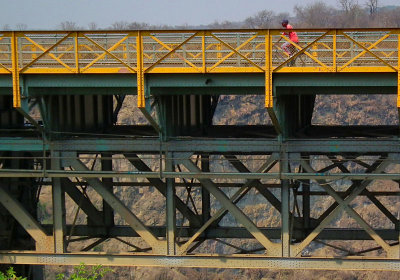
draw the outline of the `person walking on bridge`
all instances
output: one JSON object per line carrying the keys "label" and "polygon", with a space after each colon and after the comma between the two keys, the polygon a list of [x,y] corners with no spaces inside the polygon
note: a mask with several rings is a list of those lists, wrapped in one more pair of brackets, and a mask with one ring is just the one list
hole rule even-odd
{"label": "person walking on bridge", "polygon": [[[287,32],[283,32],[282,36],[283,35],[287,37],[288,37],[291,42],[288,42],[288,41],[282,44],[282,49],[287,53],[289,57],[292,57],[296,52],[297,51],[295,46],[291,43],[295,43],[298,44],[299,42],[299,40],[296,32],[290,30],[294,29],[293,28],[289,23],[290,22],[286,19],[285,19],[281,21],[282,27],[286,28],[289,31]],[[294,58],[290,63],[289,61],[289,66],[294,66],[295,60]]]}

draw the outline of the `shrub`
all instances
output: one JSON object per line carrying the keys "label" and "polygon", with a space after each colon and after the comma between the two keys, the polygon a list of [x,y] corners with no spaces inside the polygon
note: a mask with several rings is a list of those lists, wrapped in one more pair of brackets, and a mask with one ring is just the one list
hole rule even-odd
{"label": "shrub", "polygon": [[0,271],[0,280],[26,280],[26,278],[16,276],[16,272],[15,272],[13,267],[9,267],[5,273],[4,275],[4,273]]}
{"label": "shrub", "polygon": [[103,265],[92,266],[94,267],[89,268],[84,264],[83,263],[78,266],[74,267],[74,271],[72,275],[68,278],[66,278],[65,274],[58,274],[56,280],[93,280],[100,279],[108,273],[113,271],[109,268],[105,268],[101,266]]}

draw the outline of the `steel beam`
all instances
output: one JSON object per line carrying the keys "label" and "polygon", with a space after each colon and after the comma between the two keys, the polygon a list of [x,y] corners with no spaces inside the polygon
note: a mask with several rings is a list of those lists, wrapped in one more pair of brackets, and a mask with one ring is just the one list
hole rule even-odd
{"label": "steel beam", "polygon": [[[38,151],[49,150],[50,146],[55,150],[66,151],[101,152],[109,152],[122,153],[126,152],[145,153],[159,153],[160,149],[160,142],[158,138],[147,137],[146,139],[138,137],[130,138],[97,139],[80,137],[79,139],[55,140],[50,143],[36,139],[9,137],[0,137],[0,151]],[[308,153],[312,154],[358,153],[372,154],[387,153],[400,153],[400,142],[389,139],[372,140],[368,139],[292,139],[285,142],[287,146],[287,151],[291,153]],[[237,139],[198,139],[194,142],[191,140],[176,138],[162,144],[161,150],[164,151],[207,153],[223,153],[246,154],[268,154],[280,151],[281,143],[274,139],[251,139],[247,140]]]}
{"label": "steel beam", "polygon": [[[161,172],[146,172],[124,171],[114,172],[82,170],[63,171],[55,170],[35,170],[13,169],[0,169],[0,177],[40,178],[44,177],[53,178],[57,177],[60,178],[76,177],[95,178],[101,177],[106,178],[160,178],[161,175],[164,178],[184,178],[207,179],[253,179],[258,180],[267,179],[293,179],[297,180],[312,179],[321,179],[338,180],[343,179],[344,175],[341,173],[292,173],[279,173],[275,172],[267,173],[249,173],[227,172],[212,172],[208,173],[196,172]],[[350,174],[346,174],[346,179],[360,181],[369,180],[387,180],[400,181],[400,173],[382,173],[378,174],[352,173]]]}
{"label": "steel beam", "polygon": [[[167,232],[166,236],[167,242],[167,255],[175,255],[177,252],[177,248],[175,240],[176,240],[176,214],[175,199],[176,195],[175,190],[175,179],[169,177],[166,181],[166,218]],[[168,171],[174,171],[173,154],[168,152],[165,159],[166,163],[165,170]]]}
{"label": "steel beam", "polygon": [[334,270],[360,270],[383,271],[400,271],[400,259],[362,258],[351,257],[347,258],[283,258],[259,256],[217,256],[213,255],[191,256],[165,256],[138,254],[131,254],[107,255],[85,253],[75,254],[49,254],[29,253],[7,252],[0,252],[0,263],[15,264],[56,265],[78,265],[82,263],[89,265],[120,266],[139,266],[162,267],[191,267],[199,268],[203,267],[218,268],[246,268],[269,269]]}
{"label": "steel beam", "polygon": [[[53,217],[53,221],[54,229],[53,233],[54,239],[54,247],[55,253],[63,253],[65,250],[65,238],[64,240],[65,232],[65,194],[61,184],[61,178],[52,178],[53,185],[52,186],[52,197]],[[57,170],[61,169],[60,161],[61,161],[59,152],[55,152],[53,151],[51,155],[52,159],[51,160],[51,165],[52,169]]]}
{"label": "steel beam", "polygon": [[[103,216],[104,224],[110,227],[114,225],[114,216],[113,209],[108,205],[106,201],[102,200],[103,208]],[[112,153],[102,153],[101,156],[101,170],[104,171],[111,171],[113,170],[112,161]],[[102,178],[102,181],[103,185],[107,187],[111,193],[114,193],[113,178]]]}
{"label": "steel beam", "polygon": [[[207,222],[211,217],[211,199],[209,191],[205,188],[203,188],[205,187],[201,188],[201,192],[202,212],[202,220],[203,224]],[[202,153],[201,158],[201,166],[202,172],[210,172],[210,156]]]}
{"label": "steel beam", "polygon": [[[116,237],[141,237],[129,226],[115,226],[111,228],[108,228],[104,226],[80,225],[74,225],[73,236],[80,237],[85,237],[90,236],[115,238]],[[336,241],[351,240],[374,240],[363,229],[349,228],[344,229],[330,228],[324,228],[315,240],[332,240]],[[206,233],[203,231],[198,235],[199,239],[207,238],[212,239],[214,238],[249,239],[255,238],[249,233],[247,229],[243,227],[229,226],[209,226]],[[384,240],[393,241],[398,239],[398,232],[394,229],[383,229],[375,228],[374,231],[378,233]],[[180,233],[180,237],[191,238],[201,229],[197,227],[177,226],[176,230]],[[281,239],[281,228],[272,228],[258,227],[269,239]],[[157,237],[164,237],[167,235],[165,226],[147,226]],[[292,239],[301,240],[304,236],[304,232],[302,228],[294,228],[291,233]],[[50,232],[53,230],[52,225],[42,225],[46,232]],[[66,225],[67,231],[68,233],[73,225]]]}
{"label": "steel beam", "polygon": [[[282,242],[282,257],[290,257],[290,247],[291,242],[290,223],[290,204],[289,200],[290,196],[289,180],[285,179],[281,181],[281,220],[282,234],[281,238]],[[289,172],[289,157],[287,152],[282,151],[280,158],[280,170],[283,172]]]}

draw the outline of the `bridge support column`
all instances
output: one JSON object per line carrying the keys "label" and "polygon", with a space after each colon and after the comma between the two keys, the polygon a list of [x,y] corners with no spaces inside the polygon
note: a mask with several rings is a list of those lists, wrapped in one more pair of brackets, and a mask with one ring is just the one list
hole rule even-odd
{"label": "bridge support column", "polygon": [[[175,233],[176,231],[176,218],[175,195],[175,178],[166,178],[166,207],[167,229],[167,255],[175,255],[176,253]],[[174,169],[174,164],[172,159],[173,157],[173,153],[167,153],[165,158],[166,163],[165,170],[168,172],[173,172],[175,168]]]}
{"label": "bridge support column", "polygon": [[[103,198],[103,214],[104,224],[108,227],[112,227],[114,224],[114,213],[112,208]],[[102,171],[112,171],[112,153],[102,153],[101,156],[101,165]],[[113,193],[113,178],[102,178],[102,181],[104,185],[108,188],[111,193]]]}
{"label": "bridge support column", "polygon": [[[205,223],[211,218],[211,213],[210,209],[211,209],[210,193],[207,189],[203,187],[201,190],[202,199],[201,197],[202,205],[202,222]],[[208,155],[203,155],[205,154],[201,155],[201,164],[202,172],[210,172],[210,156]]]}
{"label": "bridge support column", "polygon": [[[54,253],[65,253],[65,227],[65,194],[62,187],[60,178],[52,178],[52,193],[53,219],[54,229],[53,233],[54,241]],[[56,151],[52,151],[51,156],[51,166],[52,170],[61,170],[60,160],[61,153]]]}
{"label": "bridge support column", "polygon": [[[282,250],[282,257],[290,257],[290,235],[289,206],[290,187],[289,180],[285,179],[281,181],[281,222],[282,228],[281,232]],[[280,168],[281,172],[285,173],[289,172],[288,152],[284,151],[281,154],[280,164]]]}

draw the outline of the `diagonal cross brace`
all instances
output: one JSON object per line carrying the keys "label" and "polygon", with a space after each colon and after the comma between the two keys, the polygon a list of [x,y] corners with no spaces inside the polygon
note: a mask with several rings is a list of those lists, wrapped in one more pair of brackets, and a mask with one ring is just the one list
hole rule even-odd
{"label": "diagonal cross brace", "polygon": [[[352,201],[344,201],[336,192],[332,187],[323,180],[316,180],[319,185],[326,190],[328,194],[332,196],[339,205],[338,209],[339,208],[343,209],[372,237],[385,251],[390,252],[390,246],[371,228],[362,218],[355,210],[348,205]],[[302,163],[302,166],[307,170],[305,171],[311,172],[316,171],[307,163]]]}
{"label": "diagonal cross brace", "polygon": [[[210,226],[213,224],[218,224],[220,219],[227,213],[226,207],[222,206],[208,221],[204,223],[201,227],[186,243],[182,245],[180,249],[181,249],[180,253],[183,254],[188,251],[192,251],[196,246],[196,245],[189,250],[189,246]],[[252,184],[252,180],[248,180],[229,200],[233,203],[237,203],[251,188]],[[263,172],[266,170],[268,170],[274,166],[276,162],[277,156],[278,155],[274,154],[259,168],[258,172]]]}
{"label": "diagonal cross brace", "polygon": [[[210,179],[199,179],[202,185],[228,210],[254,237],[257,240],[265,247],[269,255],[280,255],[280,245],[272,242],[269,238],[264,235],[261,231],[234,203],[233,204],[230,200]],[[194,172],[201,173],[201,170],[189,159],[179,159],[178,161],[186,167],[189,171]]]}
{"label": "diagonal cross brace", "polygon": [[[338,206],[328,215],[325,218],[300,244],[295,245],[293,251],[296,256],[314,240],[321,232],[339,213],[342,209],[346,209],[349,203],[353,200],[368,186],[369,181],[365,181],[354,189],[349,196],[347,196],[344,200],[333,190],[333,195],[340,200],[336,202]],[[392,251],[387,243],[382,240],[375,232],[375,235],[373,231],[365,222],[360,224],[371,236],[374,240],[384,248],[385,244],[388,254]],[[377,173],[383,172],[385,168],[389,165],[389,161],[383,161],[375,171]],[[301,164],[307,172],[316,172],[313,169],[306,161],[302,160]],[[353,217],[359,222],[359,220],[353,212],[349,211],[349,214]],[[326,188],[327,193],[329,188]]]}
{"label": "diagonal cross brace", "polygon": [[[281,203],[275,196],[272,192],[265,188],[260,188],[260,181],[257,179],[253,180],[252,179],[252,183],[257,190],[265,196],[265,197],[272,205],[275,208],[279,211],[281,210]],[[236,156],[232,155],[226,155],[224,156],[239,172],[244,173],[250,173],[250,171],[243,163],[238,160]]]}
{"label": "diagonal cross brace", "polygon": [[[144,240],[146,242],[152,247],[154,252],[160,252],[165,242],[158,240],[156,236],[133,214],[130,209],[126,206],[112,193],[105,187],[99,179],[95,178],[83,178],[92,186],[97,193],[99,193],[104,200],[130,225],[132,229],[138,233]],[[80,171],[90,171],[80,160],[76,159],[69,160],[69,162],[74,169]]]}
{"label": "diagonal cross brace", "polygon": [[98,43],[89,37],[83,34],[82,35],[82,36],[95,45],[103,51],[103,53],[87,65],[80,72],[84,72],[98,61],[102,59],[107,55],[111,56],[112,57],[119,62],[127,67],[132,73],[136,73],[136,70],[112,53],[112,51],[113,51],[117,48],[125,41],[129,38],[130,34],[127,35],[120,40],[111,47],[107,49],[106,49]]}
{"label": "diagonal cross brace", "polygon": [[362,56],[374,48],[380,43],[391,35],[393,34],[390,32],[382,37],[374,43],[370,45],[367,49],[365,49],[360,53],[354,57],[342,66],[340,67],[339,71],[340,71],[345,68],[356,60],[360,57]]}
{"label": "diagonal cross brace", "polygon": [[[257,179],[248,179],[238,191],[232,196],[230,200],[235,204],[239,202],[253,187],[268,199],[271,199],[271,204],[279,205],[278,210],[280,212],[280,202],[268,189],[260,187],[260,181]],[[265,173],[269,171],[274,167],[277,162],[279,155],[273,153],[268,160],[255,172],[260,173]],[[228,212],[224,207],[224,212],[220,216],[214,223],[214,224],[218,225],[219,223]],[[232,155],[225,155],[224,157],[228,159],[230,157],[237,158]],[[237,170],[246,174],[246,171],[241,170]],[[240,162],[232,160],[241,164]],[[235,195],[239,193],[241,195]],[[246,169],[248,168],[243,165]],[[241,190],[246,190],[242,192]]]}
{"label": "diagonal cross brace", "polygon": [[188,38],[182,42],[174,48],[171,50],[166,54],[154,63],[152,65],[145,69],[146,74],[147,73],[151,70],[156,66],[159,64],[165,59],[174,53],[180,48],[184,45],[189,41],[195,37],[199,34],[199,30],[198,32],[196,32]]}
{"label": "diagonal cross brace", "polygon": [[66,178],[62,178],[61,180],[63,187],[65,191],[71,198],[82,210],[88,217],[89,220],[94,224],[100,226],[105,224],[102,222],[103,218],[101,215],[101,212],[97,210],[97,209],[91,202],[88,198],[83,195],[81,191],[75,186],[74,186],[70,180]]}
{"label": "diagonal cross brace", "polygon": [[[348,197],[355,189],[360,188],[364,188],[364,189],[373,181],[369,180],[366,180],[362,181],[357,181],[352,184],[344,193],[343,197]],[[321,223],[338,205],[339,204],[335,201],[318,219],[318,223]],[[377,161],[371,165],[365,172],[366,173],[375,173],[372,171],[378,172],[377,169],[380,166],[381,162]],[[378,170],[383,170],[386,166],[385,164],[385,167],[381,169],[381,168]]]}
{"label": "diagonal cross brace", "polygon": [[[265,70],[263,69],[258,65],[252,61],[244,55],[238,51],[242,46],[242,45],[237,49],[234,48],[230,45],[224,41],[222,40],[218,37],[212,34],[211,35],[212,37],[224,45],[232,51],[232,53],[235,53],[254,66],[260,70],[260,72],[264,72]],[[254,39],[254,38],[258,36],[258,34],[252,37],[250,41]]]}
{"label": "diagonal cross brace", "polygon": [[[175,55],[181,59],[187,64],[198,71],[200,74],[202,71],[192,63],[186,59],[186,58],[179,54],[175,52]],[[166,49],[171,52],[172,50],[173,52],[173,48],[168,46],[167,44],[163,42],[159,39],[156,37],[152,35],[150,35],[150,39],[151,38],[155,41],[161,45]]]}
{"label": "diagonal cross brace", "polygon": [[[366,189],[364,191],[367,197],[391,222],[395,225],[397,225],[398,221],[396,217],[376,198],[371,192]],[[350,173],[350,172],[343,164],[339,163],[338,162],[337,167],[344,173]],[[353,162],[355,162],[361,165],[366,166],[362,161],[353,160]],[[367,169],[372,167],[368,165]]]}
{"label": "diagonal cross brace", "polygon": [[[175,194],[174,196],[177,209],[188,219],[191,225],[196,226],[200,226],[200,220],[198,216]],[[140,171],[148,172],[153,171],[135,154],[124,154],[124,155],[132,165]],[[166,194],[166,185],[161,179],[155,178],[146,178],[165,198]]]}
{"label": "diagonal cross brace", "polygon": [[344,37],[348,39],[366,51],[366,52],[374,57],[390,68],[395,72],[397,72],[397,69],[384,60],[374,53],[357,41],[353,39],[353,38],[342,31],[339,33],[344,36]]}
{"label": "diagonal cross brace", "polygon": [[[230,57],[235,54],[237,54],[241,56],[245,59],[250,62],[250,60],[246,57],[239,53],[240,49],[247,45],[253,40],[260,35],[258,33],[254,35],[234,49],[229,45],[218,38],[216,36],[212,35],[215,38],[220,42],[224,43],[222,44],[229,46],[227,47],[231,49],[231,52],[227,55],[218,61],[217,63],[210,67],[209,71],[211,71],[222,63]],[[261,69],[258,65],[257,67]]]}
{"label": "diagonal cross brace", "polygon": [[48,250],[52,252],[53,248],[52,236],[47,236],[47,235],[44,229],[37,220],[33,218],[31,214],[25,209],[21,203],[17,200],[6,190],[4,185],[0,183],[0,202],[18,222],[26,231],[38,244],[38,250],[43,251]]}
{"label": "diagonal cross brace", "polygon": [[306,51],[309,48],[317,42],[323,38],[331,32],[332,31],[327,31],[327,32],[320,36],[303,48],[302,48],[297,44],[291,41],[290,39],[283,35],[281,35],[282,38],[296,47],[299,51],[291,57],[282,63],[273,70],[275,72],[282,68],[285,64],[291,61],[297,57],[304,53],[317,63],[319,64],[326,69],[328,69],[328,67],[323,63],[314,57]]}
{"label": "diagonal cross brace", "polygon": [[[251,183],[258,192],[266,198],[269,203],[278,211],[281,212],[281,201],[275,197],[275,196],[269,189],[262,187],[261,188],[261,183],[259,179],[255,179],[251,181]],[[243,163],[238,160],[237,160],[236,156],[230,155],[226,155],[225,158],[227,158],[232,165],[240,172],[245,173],[250,173],[250,171]],[[295,218],[295,222],[296,224],[296,219],[290,211],[289,213],[290,219]]]}
{"label": "diagonal cross brace", "polygon": [[68,38],[69,38],[72,33],[70,32],[69,32],[61,39],[45,51],[33,60],[26,65],[21,69],[20,68],[19,72],[22,73],[41,58],[52,51],[55,48]]}

